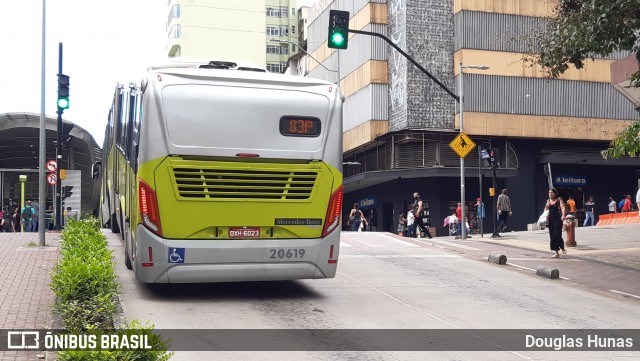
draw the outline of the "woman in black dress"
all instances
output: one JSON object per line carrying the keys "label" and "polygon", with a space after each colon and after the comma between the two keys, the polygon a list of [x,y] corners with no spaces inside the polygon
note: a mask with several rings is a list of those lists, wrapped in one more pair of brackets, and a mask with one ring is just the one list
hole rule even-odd
{"label": "woman in black dress", "polygon": [[564,248],[564,242],[562,238],[562,227],[566,212],[565,204],[562,198],[558,197],[557,191],[554,187],[549,190],[549,198],[545,207],[549,212],[548,220],[549,220],[548,226],[550,238],[550,248],[556,253],[551,257],[556,258],[561,257],[559,252],[562,248],[562,253],[566,255],[566,251]]}

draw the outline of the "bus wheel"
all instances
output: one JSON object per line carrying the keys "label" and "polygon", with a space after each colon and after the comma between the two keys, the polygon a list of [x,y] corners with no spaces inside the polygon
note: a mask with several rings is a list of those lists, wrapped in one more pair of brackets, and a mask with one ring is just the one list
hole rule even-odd
{"label": "bus wheel", "polygon": [[126,265],[127,269],[132,270],[132,264],[131,259],[129,253],[129,248],[125,241],[125,267]]}
{"label": "bus wheel", "polygon": [[119,227],[116,219],[116,215],[114,214],[112,214],[109,222],[112,233],[119,233]]}

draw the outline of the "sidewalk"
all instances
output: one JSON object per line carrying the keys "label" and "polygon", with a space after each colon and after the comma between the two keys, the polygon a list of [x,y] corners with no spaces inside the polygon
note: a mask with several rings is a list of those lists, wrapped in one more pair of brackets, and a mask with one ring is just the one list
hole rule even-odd
{"label": "sidewalk", "polygon": [[[576,247],[566,247],[567,255],[560,259],[550,258],[553,253],[550,249],[548,229],[543,230],[502,233],[500,238],[491,238],[491,234],[475,235],[464,241],[450,237],[438,237],[433,244],[472,258],[487,260],[489,253],[496,251],[507,255],[507,265],[523,271],[534,273],[538,266],[543,265],[558,269],[563,280],[589,287],[594,290],[640,302],[640,263],[640,224],[620,224],[614,225],[576,228]],[[563,231],[563,240],[567,234]],[[447,242],[439,244],[438,240]]]}
{"label": "sidewalk", "polygon": [[[38,247],[39,238],[37,233],[0,233],[0,245],[2,245],[4,255],[3,261],[0,265],[0,329],[37,330],[49,327],[52,320],[51,313],[54,296],[50,288],[51,272],[58,259],[58,241],[59,233],[46,233],[46,247]],[[42,360],[37,356],[45,353],[40,351],[0,351],[0,360],[7,361],[21,361]]]}

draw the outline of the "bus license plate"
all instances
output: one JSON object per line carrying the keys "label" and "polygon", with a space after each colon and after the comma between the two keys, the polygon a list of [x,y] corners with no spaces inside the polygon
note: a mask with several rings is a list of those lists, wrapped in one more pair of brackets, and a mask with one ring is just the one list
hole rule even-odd
{"label": "bus license plate", "polygon": [[229,237],[232,238],[255,238],[260,237],[260,228],[258,227],[230,227],[229,230]]}

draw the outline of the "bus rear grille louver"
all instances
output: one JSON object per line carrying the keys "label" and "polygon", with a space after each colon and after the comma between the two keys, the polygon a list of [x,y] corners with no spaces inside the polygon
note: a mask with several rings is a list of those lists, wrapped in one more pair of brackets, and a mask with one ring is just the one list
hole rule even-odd
{"label": "bus rear grille louver", "polygon": [[180,197],[189,198],[242,199],[304,200],[310,198],[318,173],[310,170],[278,170],[258,169],[254,170],[236,169],[207,169],[178,167],[173,169],[173,175],[175,179]]}

